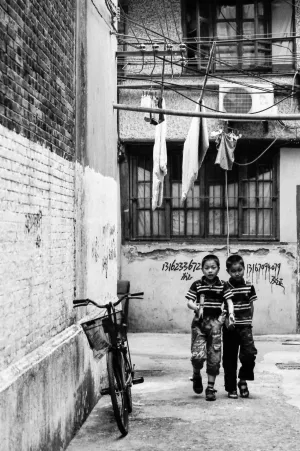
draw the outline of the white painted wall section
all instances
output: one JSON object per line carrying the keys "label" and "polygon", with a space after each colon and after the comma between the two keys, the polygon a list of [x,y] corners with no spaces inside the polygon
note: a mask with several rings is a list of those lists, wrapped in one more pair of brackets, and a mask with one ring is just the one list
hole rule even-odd
{"label": "white painted wall section", "polygon": [[297,242],[296,214],[296,186],[300,184],[300,148],[282,148],[280,152],[280,231],[280,241],[287,242]]}

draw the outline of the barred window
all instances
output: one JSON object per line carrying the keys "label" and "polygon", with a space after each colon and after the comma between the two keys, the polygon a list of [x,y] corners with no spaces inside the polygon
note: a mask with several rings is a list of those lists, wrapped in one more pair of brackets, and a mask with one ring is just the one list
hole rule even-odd
{"label": "barred window", "polygon": [[271,151],[265,154],[255,162],[247,165],[253,160],[264,150],[267,144],[255,145],[255,150],[248,146],[240,144],[235,158],[243,165],[234,164],[232,170],[227,172],[227,192],[225,180],[225,171],[215,164],[216,150],[213,143],[208,151],[193,188],[189,193],[185,203],[181,204],[182,158],[182,145],[171,150],[168,144],[168,172],[164,182],[164,198],[162,206],[153,211],[151,207],[152,191],[152,146],[133,146],[128,149],[129,177],[129,214],[128,231],[127,238],[135,240],[149,240],[224,239],[227,234],[227,216],[229,220],[229,229],[231,238],[253,240],[273,240],[277,238],[277,212],[278,208],[277,183],[277,156]]}
{"label": "barred window", "polygon": [[229,71],[235,68],[239,69],[272,71],[274,72],[290,70],[295,67],[295,40],[293,2],[284,0],[213,0],[209,2],[205,0],[187,0],[185,6],[185,26],[188,49],[189,67],[206,67],[212,40],[216,41],[216,49],[214,66],[215,70]]}

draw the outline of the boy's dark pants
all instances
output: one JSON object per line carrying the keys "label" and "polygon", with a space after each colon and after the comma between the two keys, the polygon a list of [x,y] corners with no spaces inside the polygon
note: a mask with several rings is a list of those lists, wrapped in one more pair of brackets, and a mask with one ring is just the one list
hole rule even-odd
{"label": "boy's dark pants", "polygon": [[254,371],[257,349],[255,348],[252,331],[252,326],[236,326],[231,329],[227,329],[224,325],[223,330],[223,364],[224,372],[225,390],[229,392],[233,391],[237,389],[237,377],[238,355],[239,352],[239,358],[241,365],[238,376],[241,380],[254,380]]}

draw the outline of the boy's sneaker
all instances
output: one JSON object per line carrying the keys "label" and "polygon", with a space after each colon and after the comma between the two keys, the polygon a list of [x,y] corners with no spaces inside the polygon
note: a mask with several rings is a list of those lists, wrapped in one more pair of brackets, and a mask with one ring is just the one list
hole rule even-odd
{"label": "boy's sneaker", "polygon": [[234,399],[238,399],[238,395],[236,390],[232,391],[229,391],[228,394],[228,398]]}
{"label": "boy's sneaker", "polygon": [[195,373],[192,378],[189,379],[193,382],[193,389],[195,393],[200,394],[204,391],[203,390],[202,378],[200,374],[199,375],[195,375]]}
{"label": "boy's sneaker", "polygon": [[205,393],[206,397],[206,400],[209,401],[215,401],[216,399],[216,395],[214,394],[218,391],[216,390],[212,387],[208,386],[206,389]]}

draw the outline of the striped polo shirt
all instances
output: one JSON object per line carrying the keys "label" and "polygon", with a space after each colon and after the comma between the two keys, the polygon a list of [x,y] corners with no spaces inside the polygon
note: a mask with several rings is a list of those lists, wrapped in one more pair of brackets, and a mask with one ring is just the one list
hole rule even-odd
{"label": "striped polo shirt", "polygon": [[230,278],[228,282],[224,283],[226,287],[232,291],[233,297],[232,299],[234,307],[235,322],[235,326],[243,326],[252,324],[252,316],[251,312],[252,308],[252,302],[258,299],[254,287],[250,282],[245,282],[244,279],[238,282]]}
{"label": "striped polo shirt", "polygon": [[220,315],[222,311],[222,305],[224,302],[232,297],[231,289],[227,285],[225,288],[225,283],[217,277],[212,281],[207,280],[204,275],[200,280],[195,281],[191,286],[185,297],[198,305],[200,304],[200,295],[204,293],[204,310],[203,312],[205,316],[212,316],[216,317]]}

